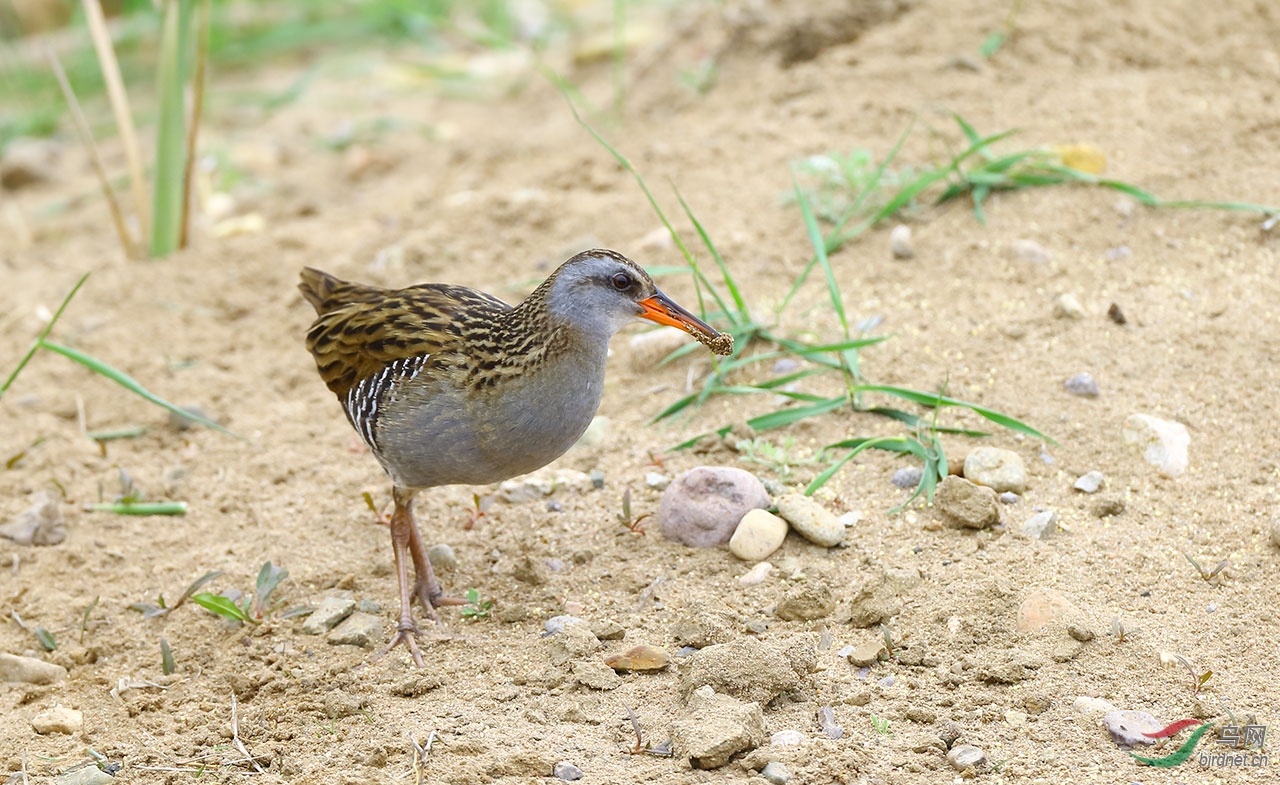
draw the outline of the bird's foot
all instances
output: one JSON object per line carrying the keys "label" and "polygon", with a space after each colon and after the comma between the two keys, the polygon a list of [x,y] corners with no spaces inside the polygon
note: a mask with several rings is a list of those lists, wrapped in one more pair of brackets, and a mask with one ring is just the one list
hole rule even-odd
{"label": "bird's foot", "polygon": [[380,659],[397,646],[403,645],[408,649],[416,667],[424,668],[425,664],[416,638],[423,633],[411,618],[402,620],[397,628],[397,633],[388,645],[373,657],[374,661]]}
{"label": "bird's foot", "polygon": [[425,611],[427,616],[435,620],[438,625],[442,623],[435,612],[435,608],[467,605],[467,601],[462,598],[445,596],[438,582],[433,580],[419,580],[415,583],[413,594]]}

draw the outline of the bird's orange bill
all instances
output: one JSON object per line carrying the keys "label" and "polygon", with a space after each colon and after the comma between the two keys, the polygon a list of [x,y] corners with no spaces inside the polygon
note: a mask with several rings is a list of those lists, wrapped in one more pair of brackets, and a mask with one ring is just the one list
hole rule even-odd
{"label": "bird's orange bill", "polygon": [[637,303],[645,310],[640,317],[661,324],[678,328],[690,334],[717,354],[728,355],[732,352],[733,341],[732,336],[720,333],[662,293],[658,293]]}

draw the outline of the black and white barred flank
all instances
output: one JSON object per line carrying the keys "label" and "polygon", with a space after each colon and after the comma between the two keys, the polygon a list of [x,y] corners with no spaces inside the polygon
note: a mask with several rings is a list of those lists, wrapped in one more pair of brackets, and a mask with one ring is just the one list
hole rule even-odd
{"label": "black and white barred flank", "polygon": [[[431,355],[420,355],[391,361],[379,372],[362,379],[348,390],[344,403],[344,409],[351,423],[366,445],[375,452],[378,448],[376,437],[380,407],[395,401],[394,391],[398,385],[415,380]],[[390,394],[391,401],[386,400]]]}

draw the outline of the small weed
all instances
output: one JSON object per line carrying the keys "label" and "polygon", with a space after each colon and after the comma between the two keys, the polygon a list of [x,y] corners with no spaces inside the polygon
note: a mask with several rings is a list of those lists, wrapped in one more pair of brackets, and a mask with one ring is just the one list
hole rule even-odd
{"label": "small weed", "polygon": [[89,617],[99,602],[100,596],[96,596],[83,611],[81,620],[79,642],[83,644],[84,636],[88,628]]}
{"label": "small weed", "polygon": [[791,482],[794,467],[819,463],[820,456],[799,457],[795,452],[796,442],[794,438],[787,436],[780,445],[762,438],[756,438],[748,440],[739,440],[735,445],[743,460],[763,466],[772,470],[783,483]]}
{"label": "small weed", "polygon": [[636,737],[636,744],[631,748],[622,750],[629,755],[646,754],[661,757],[671,757],[673,753],[671,739],[657,746],[644,741],[642,729],[638,716],[627,705],[623,704]]}
{"label": "small weed", "polygon": [[[880,626],[883,638],[884,645],[888,658],[893,660],[897,648],[901,641],[901,638],[896,641],[893,630],[887,624],[881,623]],[[902,638],[906,638],[905,634]]]}
{"label": "small weed", "polygon": [[475,620],[487,617],[493,604],[491,599],[481,600],[480,595],[477,589],[471,588],[464,593],[465,602],[460,611],[462,617],[469,620]]}
{"label": "small weed", "polygon": [[1180,662],[1190,675],[1191,681],[1191,690],[1193,696],[1199,696],[1201,691],[1205,689],[1207,684],[1213,676],[1213,672],[1209,670],[1199,673],[1186,658],[1181,655],[1175,655],[1176,659]]}
{"label": "small weed", "polygon": [[641,526],[641,524],[646,518],[651,517],[651,513],[646,513],[637,517],[633,517],[631,507],[631,493],[629,488],[624,490],[621,501],[621,512],[616,515],[619,522],[629,530],[643,535],[647,534]]}
{"label": "small weed", "polygon": [[106,511],[118,514],[133,515],[185,515],[187,511],[187,502],[146,502],[143,491],[135,484],[130,474],[125,469],[119,468],[119,475],[121,490],[113,502],[88,505],[84,509],[92,511]]}
{"label": "small weed", "polygon": [[895,736],[891,728],[891,723],[888,719],[880,717],[871,713],[870,718],[871,725],[877,734],[891,737]]}
{"label": "small weed", "polygon": [[170,645],[165,638],[160,638],[160,646],[162,662],[162,672],[166,675],[171,675],[176,668],[176,666]]}
{"label": "small weed", "polygon": [[52,652],[58,650],[58,645],[55,638],[51,632],[42,626],[38,625],[33,628],[27,625],[16,610],[11,610],[11,616],[17,625],[21,628],[33,634],[44,650]]}
{"label": "small weed", "polygon": [[1195,569],[1200,578],[1206,582],[1219,585],[1225,576],[1224,571],[1228,568],[1229,564],[1228,560],[1223,560],[1210,570],[1207,570],[1199,564],[1197,560],[1184,551],[1183,556]]}
{"label": "small weed", "polygon": [[[245,596],[235,590],[230,590],[221,594],[203,593],[191,594],[190,599],[210,612],[228,619],[258,625],[271,611],[267,604],[271,595],[283,580],[288,577],[288,571],[277,567],[268,561],[260,568],[255,584],[255,593],[251,596]],[[241,597],[238,605],[234,597]]]}
{"label": "small weed", "polygon": [[1112,634],[1116,639],[1116,643],[1122,643],[1135,637],[1141,633],[1141,629],[1127,629],[1118,617],[1113,617],[1110,623]]}
{"label": "small weed", "polygon": [[464,530],[472,530],[478,521],[487,514],[488,509],[492,506],[496,498],[494,495],[487,495],[473,494],[473,505],[468,522],[464,526]]}

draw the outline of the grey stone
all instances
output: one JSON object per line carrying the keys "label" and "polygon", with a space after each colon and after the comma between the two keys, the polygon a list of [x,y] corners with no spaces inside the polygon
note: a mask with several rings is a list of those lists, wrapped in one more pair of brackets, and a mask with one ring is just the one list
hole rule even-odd
{"label": "grey stone", "polygon": [[968,769],[980,770],[986,766],[987,761],[985,753],[978,747],[966,744],[961,744],[953,747],[947,754],[947,759],[950,765],[955,769],[962,772]]}
{"label": "grey stone", "polygon": [[1065,380],[1064,387],[1071,394],[1083,397],[1097,397],[1100,393],[1099,385],[1092,375],[1087,372],[1080,372]]}
{"label": "grey stone", "polygon": [[1130,748],[1139,744],[1152,745],[1159,741],[1144,734],[1156,732],[1164,728],[1165,724],[1146,712],[1130,710],[1109,711],[1103,718],[1103,723],[1115,743],[1122,748]]}
{"label": "grey stone", "polygon": [[939,485],[935,494],[934,505],[943,516],[955,526],[979,529],[999,523],[1000,517],[995,491],[988,487],[979,486],[965,479],[950,474]]}
{"label": "grey stone", "polygon": [[1102,486],[1105,479],[1102,472],[1095,470],[1091,470],[1077,479],[1073,485],[1074,489],[1079,490],[1087,494],[1092,494],[1097,492]]}
{"label": "grey stone", "polygon": [[349,616],[356,610],[356,602],[349,597],[335,596],[328,596],[323,599],[317,607],[308,617],[302,626],[302,630],[305,634],[316,635],[322,634],[332,629]]}
{"label": "grey stone", "polygon": [[836,721],[834,713],[830,706],[824,705],[817,710],[817,720],[820,726],[828,737],[835,740],[842,738],[844,734],[844,730]]}
{"label": "grey stone", "polygon": [[458,566],[458,560],[453,548],[447,544],[435,544],[428,549],[428,559],[434,571],[439,572],[451,573],[456,571]]}
{"label": "grey stone", "polygon": [[773,785],[786,785],[789,781],[791,776],[784,763],[777,761],[770,761],[760,772],[761,776]]}
{"label": "grey stone", "polygon": [[891,483],[896,487],[907,489],[913,489],[917,487],[922,477],[923,472],[920,467],[911,466],[896,469],[891,478]]}
{"label": "grey stone", "polygon": [[1022,524],[1021,531],[1023,535],[1036,539],[1046,539],[1056,532],[1056,525],[1058,518],[1058,513],[1054,510],[1046,510],[1033,516]]}
{"label": "grey stone", "polygon": [[0,653],[0,681],[36,684],[52,684],[61,680],[67,676],[67,670],[63,666],[45,662],[39,659],[15,655],[7,653]]}
{"label": "grey stone", "polygon": [[664,490],[659,503],[658,520],[660,532],[668,539],[692,547],[715,547],[727,544],[739,522],[748,510],[769,507],[770,499],[761,481],[750,473],[737,468],[703,466],[682,473]]}
{"label": "grey stone", "polygon": [[1011,491],[1004,491],[998,495],[998,499],[1002,504],[1009,505],[1017,504],[1021,500],[1021,496]]}
{"label": "grey stone", "polygon": [[994,447],[980,447],[970,452],[964,462],[964,478],[976,484],[991,488],[998,493],[1007,491],[1020,494],[1026,490],[1026,468],[1021,456],[1012,451]]}
{"label": "grey stone", "polygon": [[859,666],[868,666],[878,662],[881,656],[887,653],[882,639],[873,639],[864,642],[853,649],[846,657],[851,664]]}
{"label": "grey stone", "polygon": [[86,765],[86,766],[59,774],[54,781],[58,785],[110,785],[115,782],[115,778],[100,769],[95,765]]}
{"label": "grey stone", "polygon": [[789,493],[779,497],[776,502],[779,515],[784,519],[801,535],[815,544],[825,547],[832,547],[843,542],[846,534],[845,527],[834,514],[811,498],[799,493]]}
{"label": "grey stone", "polygon": [[34,496],[34,503],[14,517],[13,521],[0,527],[0,536],[11,540],[21,545],[49,546],[64,542],[68,533],[60,508],[58,495],[50,491],[43,491]]}
{"label": "grey stone", "polygon": [[41,712],[34,716],[30,722],[32,728],[37,734],[44,735],[52,733],[71,735],[79,732],[83,725],[83,715],[81,711],[64,707],[59,705]]}
{"label": "grey stone", "polygon": [[357,610],[361,612],[372,614],[376,614],[381,612],[381,605],[375,601],[368,599],[360,599],[357,604]]}
{"label": "grey stone", "polygon": [[382,640],[382,619],[372,614],[356,611],[350,615],[331,631],[327,637],[329,643],[335,645],[352,645],[362,647],[367,647]]}
{"label": "grey stone", "polygon": [[645,474],[645,482],[648,487],[659,490],[664,490],[671,482],[670,478],[661,473],[652,471]]}
{"label": "grey stone", "polygon": [[565,781],[576,781],[580,779],[584,776],[583,770],[568,761],[560,761],[555,764],[552,773],[555,778]]}
{"label": "grey stone", "polygon": [[763,714],[759,703],[741,701],[731,696],[718,693],[709,686],[701,686],[688,696],[685,712],[671,724],[675,751],[695,769],[711,769],[723,766],[736,754],[753,749],[764,741]]}
{"label": "grey stone", "polygon": [[571,669],[574,679],[580,684],[588,688],[606,691],[615,689],[621,686],[624,680],[611,668],[602,662],[591,660],[581,660],[573,663]]}
{"label": "grey stone", "polygon": [[823,581],[806,580],[790,587],[776,605],[775,615],[780,619],[787,621],[810,621],[826,617],[836,608],[836,601],[830,589]]}

